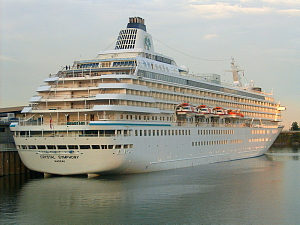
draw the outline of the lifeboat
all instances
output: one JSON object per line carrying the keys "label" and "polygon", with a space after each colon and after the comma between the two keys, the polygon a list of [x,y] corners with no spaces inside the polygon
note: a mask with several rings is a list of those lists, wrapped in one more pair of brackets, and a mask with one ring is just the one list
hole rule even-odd
{"label": "lifeboat", "polygon": [[245,115],[241,114],[239,110],[228,110],[228,117],[233,118],[243,118],[244,116]]}
{"label": "lifeboat", "polygon": [[181,104],[176,107],[176,111],[177,115],[181,115],[194,116],[197,112],[194,106],[188,103],[183,103]]}
{"label": "lifeboat", "polygon": [[228,115],[228,114],[227,110],[222,108],[223,107],[215,107],[214,110],[214,117],[223,117]]}
{"label": "lifeboat", "polygon": [[213,108],[210,107],[205,105],[201,105],[197,106],[197,116],[202,117],[208,118],[213,116],[214,114]]}

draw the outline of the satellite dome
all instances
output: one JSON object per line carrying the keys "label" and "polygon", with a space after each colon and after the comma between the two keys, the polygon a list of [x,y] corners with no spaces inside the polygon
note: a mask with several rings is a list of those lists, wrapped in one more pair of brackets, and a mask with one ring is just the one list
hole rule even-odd
{"label": "satellite dome", "polygon": [[183,65],[181,65],[179,69],[179,72],[183,74],[188,74],[189,72],[189,70],[187,66]]}

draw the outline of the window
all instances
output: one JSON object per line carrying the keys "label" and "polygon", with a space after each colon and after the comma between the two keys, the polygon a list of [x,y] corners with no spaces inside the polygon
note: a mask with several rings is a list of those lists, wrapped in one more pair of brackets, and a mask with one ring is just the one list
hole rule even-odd
{"label": "window", "polygon": [[92,149],[100,149],[100,145],[92,145]]}
{"label": "window", "polygon": [[80,149],[90,149],[90,145],[80,145]]}

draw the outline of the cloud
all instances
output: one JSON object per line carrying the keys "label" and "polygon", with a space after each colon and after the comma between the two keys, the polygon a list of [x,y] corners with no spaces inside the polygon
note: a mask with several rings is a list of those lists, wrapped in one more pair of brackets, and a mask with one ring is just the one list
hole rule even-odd
{"label": "cloud", "polygon": [[2,55],[0,55],[0,61],[7,61],[18,62],[18,60],[16,60],[8,56]]}
{"label": "cloud", "polygon": [[281,0],[260,0],[265,3],[285,5],[294,6],[299,6],[300,4],[300,0],[283,0],[285,1]]}
{"label": "cloud", "polygon": [[219,37],[219,35],[215,34],[207,34],[209,35],[205,35],[203,38],[203,40],[209,40],[216,37]]}
{"label": "cloud", "polygon": [[296,16],[300,17],[300,9],[288,9],[286,10],[278,10],[276,11],[280,14],[283,14],[291,16]]}
{"label": "cloud", "polygon": [[201,5],[191,4],[190,6],[191,10],[195,13],[202,16],[202,17],[210,19],[232,17],[233,13],[252,14],[268,14],[275,11],[275,9],[270,7],[245,7],[239,4],[232,5],[228,3],[224,3],[218,2],[214,4],[199,4]]}

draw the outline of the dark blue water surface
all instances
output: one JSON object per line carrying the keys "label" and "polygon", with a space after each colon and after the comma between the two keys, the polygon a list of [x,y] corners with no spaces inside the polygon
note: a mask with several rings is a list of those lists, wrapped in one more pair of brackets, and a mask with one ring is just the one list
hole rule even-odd
{"label": "dark blue water surface", "polygon": [[200,166],[188,168],[142,174],[115,176],[103,176],[89,179],[85,177],[66,177],[34,178],[18,176],[0,177],[1,192],[0,190],[0,224],[300,224],[300,154],[297,148],[273,148],[264,156],[255,158]]}

